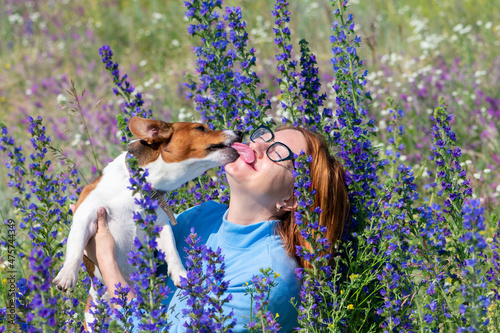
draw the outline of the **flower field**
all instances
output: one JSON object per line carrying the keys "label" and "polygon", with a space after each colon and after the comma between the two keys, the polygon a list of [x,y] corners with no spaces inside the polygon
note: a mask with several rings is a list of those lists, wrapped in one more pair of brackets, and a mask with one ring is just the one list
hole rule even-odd
{"label": "flower field", "polygon": [[[82,331],[89,278],[82,271],[75,292],[63,295],[50,283],[61,266],[72,214],[68,206],[75,201],[82,187],[94,180],[106,164],[117,156],[131,137],[126,123],[133,114],[169,121],[203,121],[213,128],[230,128],[249,133],[261,123],[269,126],[300,125],[323,134],[346,170],[351,212],[342,240],[332,257],[322,236],[326,230],[316,222],[322,210],[312,205],[307,156],[299,156],[295,163],[296,195],[300,198],[295,217],[304,238],[311,244],[311,249],[297,247],[297,253],[312,265],[296,272],[303,282],[299,300],[294,300],[299,314],[297,332],[500,332],[500,204],[500,18],[492,0],[436,1],[283,1],[175,1],[110,0],[81,2],[4,0],[0,18],[0,163],[0,211],[3,222],[0,237],[0,332],[33,332]],[[156,270],[161,262],[151,247],[157,236],[155,204],[148,195],[152,191],[136,161],[130,158],[131,188],[143,198],[137,202],[146,214],[136,216],[136,224],[147,232],[147,238],[136,242],[137,251],[130,259],[139,269],[131,279],[137,298],[128,303],[124,298],[130,290],[125,286],[111,302],[124,306],[120,313],[101,299],[91,306],[95,316],[94,331],[126,331],[155,332],[170,325],[162,299],[168,291]],[[215,309],[230,301],[224,276],[224,257],[219,251],[200,245],[193,229],[187,252],[191,267],[183,292],[193,306],[185,310],[187,332],[230,332],[236,319]],[[169,195],[176,213],[208,200],[229,201],[224,169],[211,171]],[[253,305],[247,330],[254,332],[280,331],[280,321],[266,297],[277,276],[265,268],[248,283],[248,293]],[[135,328],[127,318],[139,318]]]}

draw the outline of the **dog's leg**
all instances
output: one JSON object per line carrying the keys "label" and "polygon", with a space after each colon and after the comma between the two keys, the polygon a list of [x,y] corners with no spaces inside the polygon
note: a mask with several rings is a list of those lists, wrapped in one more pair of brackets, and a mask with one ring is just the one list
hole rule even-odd
{"label": "dog's leg", "polygon": [[78,278],[79,271],[83,258],[84,249],[88,242],[91,236],[95,234],[97,227],[96,210],[81,206],[74,215],[73,221],[67,241],[67,246],[65,260],[62,269],[54,279],[53,282],[57,288],[64,291],[73,290]]}
{"label": "dog's leg", "polygon": [[84,323],[85,329],[88,333],[92,333],[92,329],[91,329],[90,325],[94,320],[94,318],[90,311],[91,302],[93,301],[92,296],[93,287],[91,287],[91,290],[84,309],[84,313],[85,321]]}
{"label": "dog's leg", "polygon": [[180,281],[180,277],[186,277],[187,273],[182,263],[176,248],[176,245],[171,226],[169,224],[165,224],[157,240],[158,246],[158,250],[162,251],[165,255],[165,259],[167,263],[168,267],[168,274],[176,286],[179,287],[181,286]]}
{"label": "dog's leg", "polygon": [[[96,303],[98,299],[98,295],[93,283],[92,282],[89,291],[89,295],[84,311],[85,323],[85,327],[88,333],[93,333],[93,329],[91,328],[90,324],[94,323],[95,319],[95,318],[90,312],[91,306],[91,302],[92,302]],[[104,296],[105,300],[109,302],[108,292]]]}

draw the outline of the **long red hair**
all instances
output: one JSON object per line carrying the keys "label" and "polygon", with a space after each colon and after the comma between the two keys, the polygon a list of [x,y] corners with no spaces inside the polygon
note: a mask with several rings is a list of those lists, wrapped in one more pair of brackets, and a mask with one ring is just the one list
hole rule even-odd
{"label": "long red hair", "polygon": [[[312,156],[312,160],[310,164],[310,174],[312,183],[312,187],[316,190],[314,201],[315,207],[319,206],[322,210],[319,220],[319,225],[327,227],[326,236],[330,243],[330,252],[333,253],[337,244],[341,237],[348,216],[349,208],[349,204],[347,188],[345,182],[345,172],[341,163],[334,157],[330,154],[326,140],[321,134],[315,133],[300,127],[281,127],[276,130],[293,129],[301,132],[305,137],[307,144],[307,154]],[[299,263],[301,267],[310,267],[310,263],[296,255],[296,245],[310,248],[310,246],[300,234],[294,218],[295,213],[291,212],[284,215],[277,227],[277,232],[280,236],[288,254],[295,257]]]}

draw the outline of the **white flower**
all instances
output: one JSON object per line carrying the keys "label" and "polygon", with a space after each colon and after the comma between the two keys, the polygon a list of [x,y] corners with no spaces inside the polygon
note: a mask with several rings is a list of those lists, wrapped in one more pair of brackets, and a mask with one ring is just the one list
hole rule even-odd
{"label": "white flower", "polygon": [[480,174],[478,173],[474,173],[473,177],[474,175],[474,178],[479,179],[480,179]]}
{"label": "white flower", "polygon": [[67,102],[67,98],[66,95],[60,93],[60,94],[57,95],[56,100],[58,104],[62,104]]}
{"label": "white flower", "polygon": [[172,46],[177,47],[181,46],[180,45],[180,43],[177,39],[173,39],[171,42]]}
{"label": "white flower", "polygon": [[150,79],[144,83],[144,85],[146,88],[153,84],[154,83],[154,79],[152,78]]}
{"label": "white flower", "polygon": [[402,15],[409,11],[410,10],[410,6],[406,5],[404,6],[398,10],[398,14],[401,15]]}
{"label": "white flower", "polygon": [[[366,75],[366,79],[369,81],[373,81],[377,76],[377,73],[375,72],[369,72],[367,76]],[[384,57],[387,57],[384,55],[381,60],[383,62]],[[333,84],[332,82],[331,87]]]}
{"label": "white flower", "polygon": [[15,13],[13,14],[8,16],[8,20],[10,24],[16,24],[14,23],[23,24],[24,22],[24,20],[22,16],[17,13]]}
{"label": "white flower", "polygon": [[39,12],[36,12],[29,14],[30,20],[34,22],[35,22],[40,18],[40,14]]}
{"label": "white flower", "polygon": [[164,17],[165,16],[160,13],[153,13],[152,16],[152,22],[153,24],[157,24],[159,21],[163,20]]}
{"label": "white flower", "polygon": [[146,66],[148,62],[148,61],[144,59],[145,60],[141,60],[139,63],[139,66],[142,67]]}
{"label": "white flower", "polygon": [[427,25],[429,20],[426,18],[425,18],[421,20],[417,19],[413,19],[410,21],[410,25],[414,27],[413,32],[415,35],[419,35],[424,29]]}
{"label": "white flower", "polygon": [[500,193],[500,185],[497,185],[496,189],[497,190],[495,191]]}
{"label": "white flower", "polygon": [[484,174],[487,174],[491,173],[491,169],[487,168],[483,170]]}
{"label": "white flower", "polygon": [[265,123],[270,122],[273,120],[272,116],[267,116],[269,117],[264,117],[263,120]]}
{"label": "white flower", "polygon": [[71,146],[76,146],[81,140],[81,136],[78,132],[77,135],[76,133],[73,141],[71,144]]}
{"label": "white flower", "polygon": [[459,33],[463,35],[468,33],[472,30],[472,26],[470,25],[468,25],[468,26],[460,30]]}
{"label": "white flower", "polygon": [[463,29],[463,25],[460,23],[456,25],[453,29],[454,32],[457,32]]}
{"label": "white flower", "polygon": [[494,24],[490,21],[491,22],[487,22],[485,25],[486,30],[487,29],[491,29],[493,25]]}
{"label": "white flower", "polygon": [[474,75],[475,77],[479,77],[484,76],[488,73],[485,71],[479,70],[475,72]]}
{"label": "white flower", "polygon": [[380,120],[382,121],[379,121],[379,129],[382,130],[387,128],[386,122],[384,120]]}

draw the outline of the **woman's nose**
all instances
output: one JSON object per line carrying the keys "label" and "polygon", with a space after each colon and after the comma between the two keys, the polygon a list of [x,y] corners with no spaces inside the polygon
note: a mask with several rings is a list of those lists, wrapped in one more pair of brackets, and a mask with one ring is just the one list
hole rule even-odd
{"label": "woman's nose", "polygon": [[257,158],[261,158],[264,156],[265,152],[269,145],[269,143],[267,142],[261,141],[263,142],[252,142],[250,143],[250,147],[255,151],[256,155]]}

